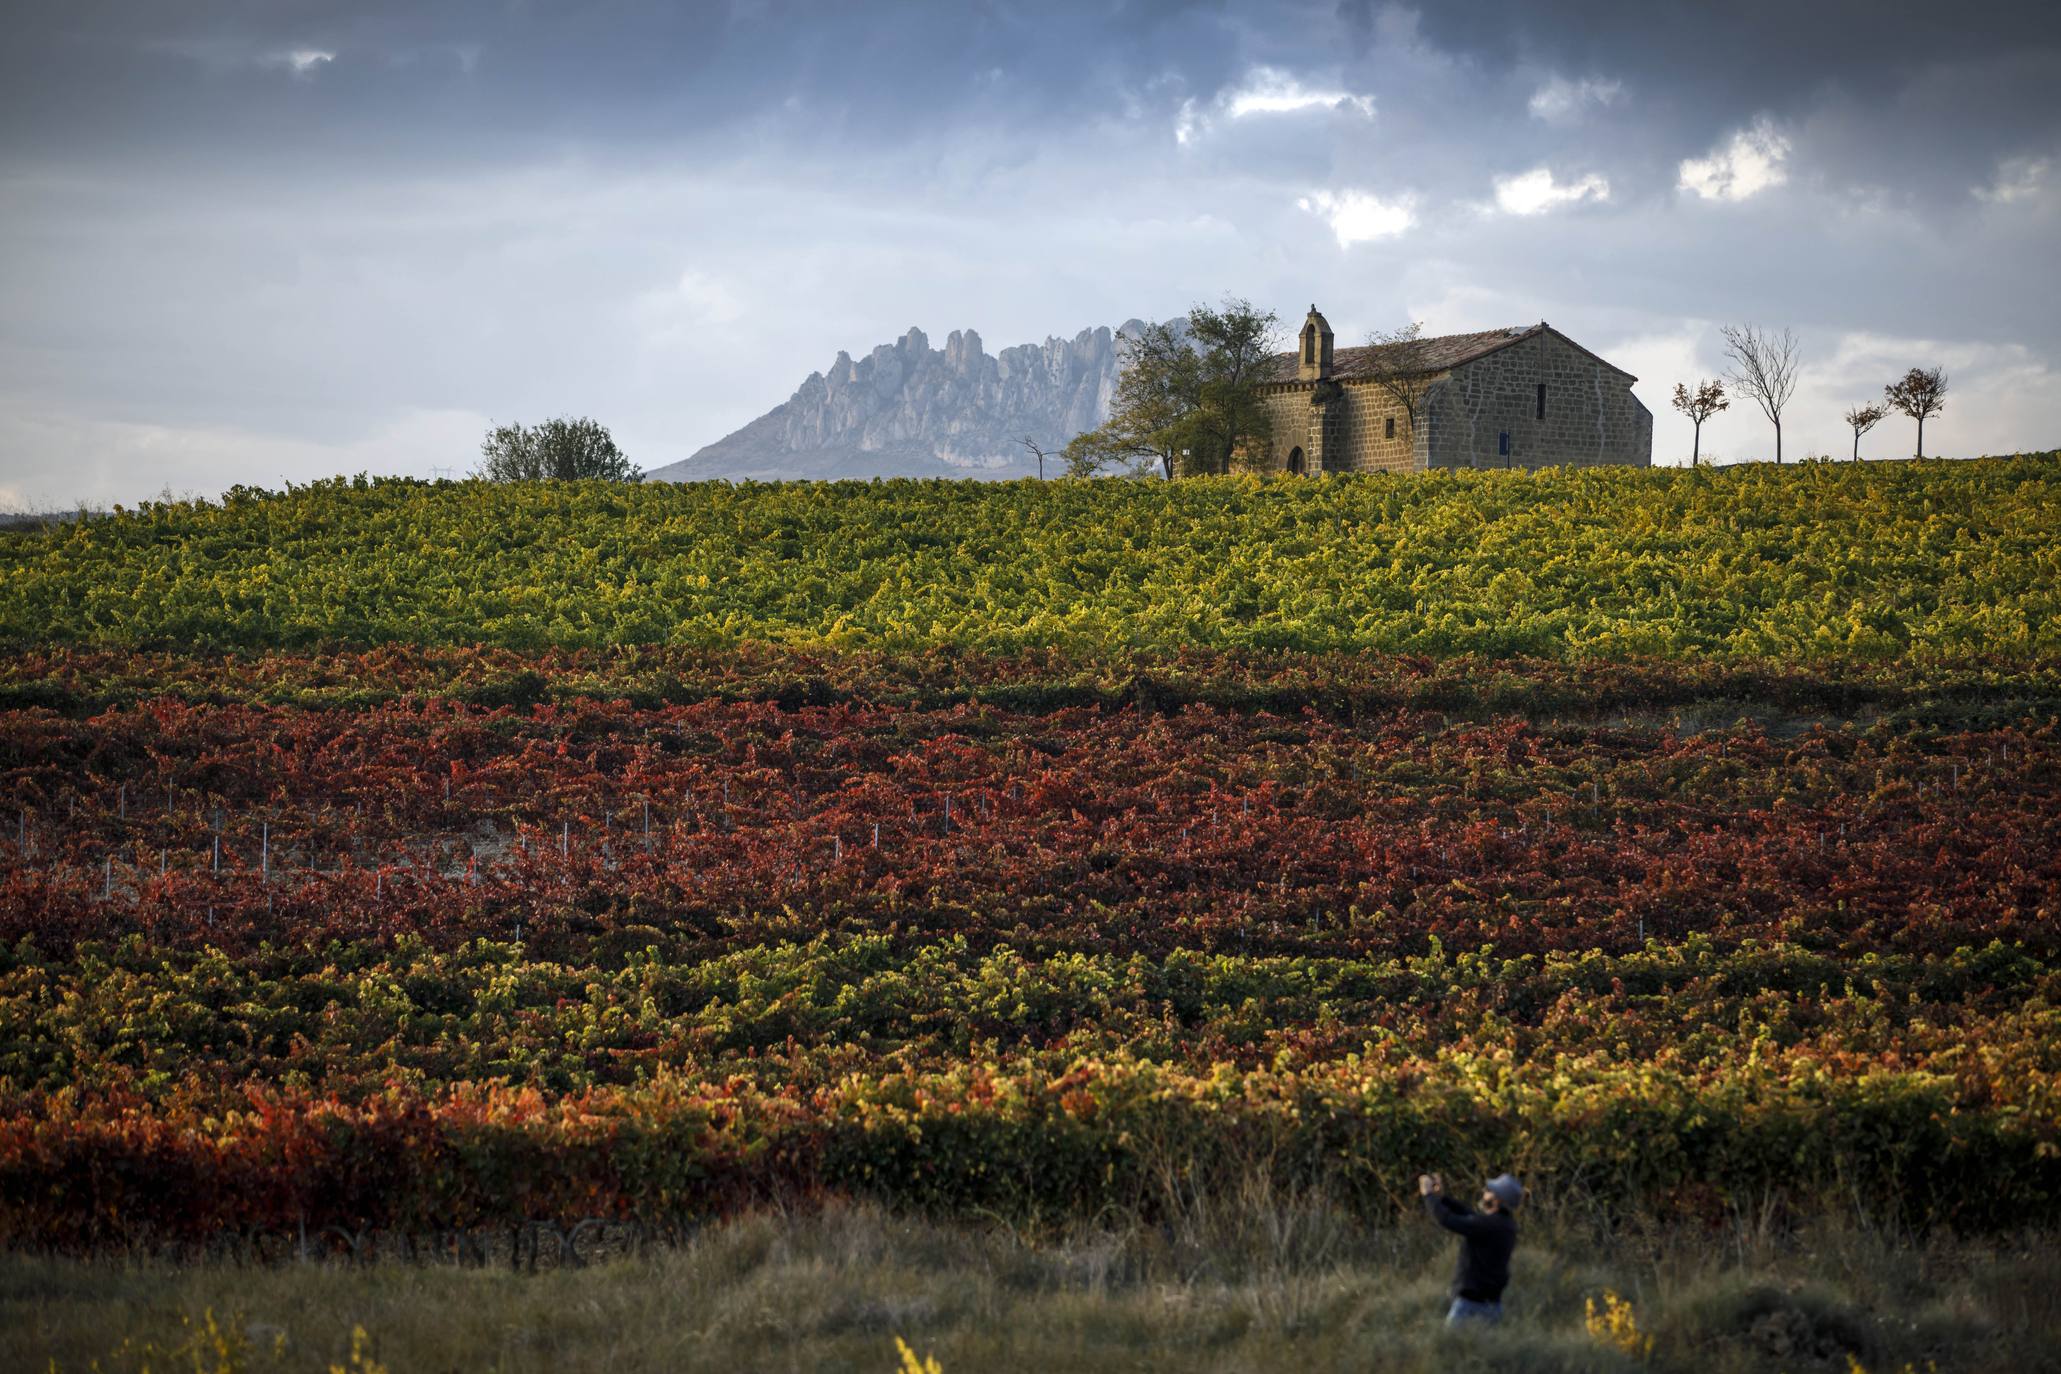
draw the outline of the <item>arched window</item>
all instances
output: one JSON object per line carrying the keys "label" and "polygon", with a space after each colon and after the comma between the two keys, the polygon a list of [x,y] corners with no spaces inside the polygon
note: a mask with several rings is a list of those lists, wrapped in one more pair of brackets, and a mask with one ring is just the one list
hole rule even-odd
{"label": "arched window", "polygon": [[1317,332],[1313,324],[1305,328],[1303,335],[1303,362],[1312,363],[1316,362]]}
{"label": "arched window", "polygon": [[1300,475],[1305,474],[1307,469],[1306,460],[1303,449],[1298,446],[1291,450],[1288,460],[1287,471],[1293,474]]}

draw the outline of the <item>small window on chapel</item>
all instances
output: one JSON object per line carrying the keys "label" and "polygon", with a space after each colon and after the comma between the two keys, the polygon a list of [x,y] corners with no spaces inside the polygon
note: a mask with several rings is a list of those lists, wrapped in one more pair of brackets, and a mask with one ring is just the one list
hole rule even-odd
{"label": "small window on chapel", "polygon": [[1396,425],[1394,416],[1386,417],[1385,428],[1385,438],[1392,440],[1396,437]]}
{"label": "small window on chapel", "polygon": [[1547,388],[1545,383],[1539,383],[1536,388],[1536,418],[1543,420],[1546,416],[1546,404]]}

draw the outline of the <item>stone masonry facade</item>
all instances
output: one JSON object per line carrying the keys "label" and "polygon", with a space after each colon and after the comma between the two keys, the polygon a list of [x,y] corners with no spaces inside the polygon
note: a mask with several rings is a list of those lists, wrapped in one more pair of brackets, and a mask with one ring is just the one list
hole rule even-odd
{"label": "stone masonry facade", "polygon": [[1335,350],[1328,324],[1313,306],[1294,352],[1273,359],[1261,392],[1273,423],[1271,441],[1243,457],[1246,466],[1274,472],[1419,472],[1437,468],[1535,468],[1544,466],[1651,465],[1652,415],[1631,392],[1632,377],[1546,325],[1419,340],[1407,354],[1425,387],[1414,426],[1404,406],[1368,374],[1394,365],[1376,347]]}

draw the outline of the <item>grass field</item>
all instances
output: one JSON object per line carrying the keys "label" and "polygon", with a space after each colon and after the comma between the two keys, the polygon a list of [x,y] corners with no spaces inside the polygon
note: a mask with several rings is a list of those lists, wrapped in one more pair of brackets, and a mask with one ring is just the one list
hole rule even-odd
{"label": "grass field", "polygon": [[[2035,1371],[2061,1367],[2061,1313],[2043,1236],[1989,1245],[1883,1236],[1834,1221],[1775,1237],[1659,1225],[1598,1235],[1557,1216],[1535,1217],[1519,1253],[1505,1326],[1487,1333],[1447,1334],[1440,1325],[1452,1257],[1428,1222],[1371,1230],[1324,1206],[1250,1197],[1158,1227],[1028,1238],[1006,1227],[943,1226],[862,1208],[743,1218],[644,1257],[529,1275],[437,1264],[354,1269],[292,1263],[256,1268],[20,1258],[0,1260],[0,1325],[11,1368],[137,1370],[257,1371],[379,1367],[402,1371],[896,1370],[898,1336],[948,1371],[1136,1370],[1625,1371]],[[1631,1306],[1631,1327],[1615,1340],[1586,1321],[1614,1295]],[[351,1364],[354,1332],[364,1331],[367,1365]],[[231,1338],[219,1344],[205,1332],[210,1314]]]}

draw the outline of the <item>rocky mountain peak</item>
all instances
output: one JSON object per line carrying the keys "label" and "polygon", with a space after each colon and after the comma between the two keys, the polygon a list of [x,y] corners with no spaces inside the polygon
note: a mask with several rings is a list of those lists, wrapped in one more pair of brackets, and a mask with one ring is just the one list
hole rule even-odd
{"label": "rocky mountain peak", "polygon": [[683,461],[653,471],[650,480],[823,478],[893,476],[1034,476],[1037,466],[1022,442],[1028,437],[1050,451],[1106,420],[1121,362],[1121,334],[1139,321],[1117,328],[1084,329],[1069,340],[1055,337],[986,354],[981,336],[971,328],[951,330],[939,351],[915,325],[893,344],[881,344],[857,359],[841,350],[827,371],[810,373],[787,402]]}

